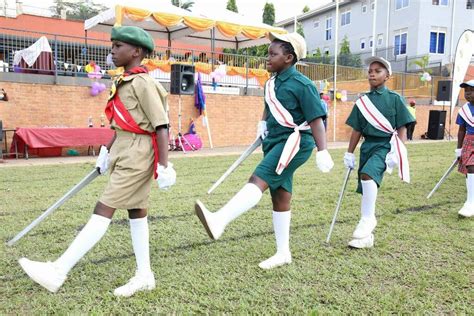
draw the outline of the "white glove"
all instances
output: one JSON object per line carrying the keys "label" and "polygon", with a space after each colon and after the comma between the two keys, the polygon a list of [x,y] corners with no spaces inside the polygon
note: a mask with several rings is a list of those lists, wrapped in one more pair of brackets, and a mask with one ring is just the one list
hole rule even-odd
{"label": "white glove", "polygon": [[266,121],[259,121],[257,127],[257,137],[261,137],[262,140],[265,139],[268,134],[267,126]]}
{"label": "white glove", "polygon": [[107,148],[107,147],[102,145],[100,148],[100,150],[96,163],[95,167],[98,168],[100,174],[103,175],[107,172],[109,165],[109,152]]}
{"label": "white glove", "polygon": [[173,168],[173,164],[170,162],[168,162],[168,167],[165,168],[165,167],[159,164],[158,165],[157,169],[158,175],[157,182],[160,189],[166,190],[176,183],[176,172]]}
{"label": "white glove", "polygon": [[396,158],[395,153],[389,152],[386,157],[385,162],[387,167],[386,170],[389,174],[391,174],[394,168],[398,165],[398,161]]}
{"label": "white glove", "polygon": [[326,173],[330,171],[333,167],[334,163],[328,151],[325,149],[326,150],[318,151],[316,154],[316,164],[318,168],[319,168],[321,172]]}
{"label": "white glove", "polygon": [[356,163],[355,155],[352,153],[346,152],[344,155],[344,164],[347,168],[351,169],[355,169]]}
{"label": "white glove", "polygon": [[455,149],[455,156],[456,158],[460,158],[461,157],[462,149],[463,148],[459,148]]}

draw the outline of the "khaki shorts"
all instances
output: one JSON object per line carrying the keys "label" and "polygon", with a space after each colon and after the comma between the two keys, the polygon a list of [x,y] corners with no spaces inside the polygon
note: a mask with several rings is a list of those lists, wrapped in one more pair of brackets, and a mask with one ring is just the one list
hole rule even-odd
{"label": "khaki shorts", "polygon": [[148,208],[148,203],[151,186],[153,182],[153,171],[154,154],[152,144],[152,138],[148,135],[143,135],[126,132],[118,130],[116,139],[111,148],[110,153],[110,165],[109,169],[110,175],[109,181],[100,199],[100,202],[112,208],[129,209],[141,209]]}

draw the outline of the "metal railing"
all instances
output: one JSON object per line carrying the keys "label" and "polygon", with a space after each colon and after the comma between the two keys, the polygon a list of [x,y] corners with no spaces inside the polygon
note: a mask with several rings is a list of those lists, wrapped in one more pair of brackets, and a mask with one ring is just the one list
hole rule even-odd
{"label": "metal railing", "polygon": [[[92,61],[100,66],[105,78],[110,78],[107,72],[116,68],[111,62],[107,63],[107,57],[110,52],[110,40],[69,36],[4,28],[0,28],[0,71],[46,74],[56,76],[65,76],[88,77],[84,67]],[[226,53],[218,51],[165,47],[157,46],[150,57],[156,65],[156,70],[151,74],[157,79],[165,82],[170,80],[170,63],[185,63],[194,65],[199,72],[203,74],[202,79],[204,84],[213,84],[211,73],[221,65],[226,65],[227,76],[218,77],[217,84],[223,86],[233,86],[261,88],[266,76],[266,59],[262,57]],[[414,95],[433,99],[433,91],[437,81],[443,77],[433,75],[431,84],[419,81],[419,74],[395,72],[392,77],[392,87],[406,96]],[[334,57],[325,56],[321,63],[316,63],[310,56],[303,64],[297,64],[298,70],[314,81],[326,80],[332,85],[334,78]],[[51,47],[51,55],[42,56],[31,68],[23,62],[18,65],[13,64],[15,52],[25,49],[38,40],[41,36],[45,36]],[[347,90],[349,94],[358,94],[366,82],[367,72],[365,67],[352,67],[341,65],[338,68],[337,79],[339,83],[361,81],[360,85],[353,85],[353,91],[348,84]],[[408,57],[404,57],[403,63],[408,66],[409,62]]]}

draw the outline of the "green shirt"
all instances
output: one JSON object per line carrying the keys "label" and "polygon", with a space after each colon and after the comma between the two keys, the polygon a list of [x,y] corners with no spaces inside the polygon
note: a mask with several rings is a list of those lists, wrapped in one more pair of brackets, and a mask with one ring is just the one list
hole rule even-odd
{"label": "green shirt", "polygon": [[416,120],[416,112],[415,108],[411,106],[407,106],[407,108],[408,110],[415,120]]}
{"label": "green shirt", "polygon": [[[392,126],[397,129],[407,124],[416,121],[409,112],[403,98],[395,92],[388,89],[384,86],[376,90],[372,90],[366,94],[371,101],[384,117],[386,117]],[[379,137],[390,138],[390,135],[373,127],[364,117],[356,105],[355,104],[346,122],[346,124],[350,126],[355,130],[361,132],[364,137]]]}
{"label": "green shirt", "polygon": [[[275,88],[276,96],[285,109],[287,109],[293,118],[295,124],[300,125],[305,121],[310,122],[315,119],[321,117],[325,117],[326,113],[320,99],[319,94],[315,86],[311,80],[302,74],[293,66],[278,74],[275,80]],[[290,128],[282,126],[278,123],[271,113],[265,100],[265,108],[268,114],[266,118],[268,133],[268,138],[278,140],[286,139],[294,130]],[[311,134],[311,129],[300,132],[304,134]]]}

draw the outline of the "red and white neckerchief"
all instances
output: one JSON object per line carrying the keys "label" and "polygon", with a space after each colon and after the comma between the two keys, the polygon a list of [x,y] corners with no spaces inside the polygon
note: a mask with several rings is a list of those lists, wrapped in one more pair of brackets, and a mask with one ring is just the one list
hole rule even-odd
{"label": "red and white neckerchief", "polygon": [[[405,146],[399,137],[396,129],[392,127],[390,123],[385,116],[383,116],[380,112],[365,94],[356,101],[356,105],[364,117],[372,126],[381,131],[392,135],[390,142],[391,149],[388,155],[392,155],[397,160],[399,168],[399,176],[404,182],[410,183],[410,177],[407,150]],[[387,169],[390,173],[392,171]]]}
{"label": "red and white neckerchief", "polygon": [[464,120],[464,121],[472,127],[474,127],[474,117],[472,114],[469,104],[469,102],[467,103],[465,103],[461,108],[458,113]]}
{"label": "red and white neckerchief", "polygon": [[301,139],[300,130],[307,130],[311,128],[306,121],[299,125],[295,124],[292,116],[287,109],[285,109],[276,96],[275,89],[275,76],[266,81],[265,100],[269,107],[271,113],[279,124],[284,127],[293,128],[294,132],[288,137],[281,155],[275,171],[279,176],[289,164],[300,149],[300,141]]}

